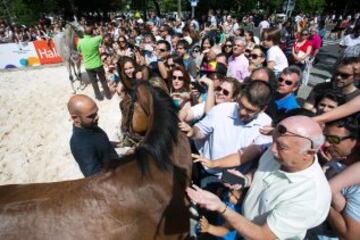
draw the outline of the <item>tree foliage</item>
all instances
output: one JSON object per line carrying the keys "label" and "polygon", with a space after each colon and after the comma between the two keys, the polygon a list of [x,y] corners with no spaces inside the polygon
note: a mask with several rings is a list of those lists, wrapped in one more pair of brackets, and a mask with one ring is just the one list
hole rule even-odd
{"label": "tree foliage", "polygon": [[297,0],[296,3],[295,9],[299,12],[310,13],[317,13],[322,12],[326,4],[325,0]]}

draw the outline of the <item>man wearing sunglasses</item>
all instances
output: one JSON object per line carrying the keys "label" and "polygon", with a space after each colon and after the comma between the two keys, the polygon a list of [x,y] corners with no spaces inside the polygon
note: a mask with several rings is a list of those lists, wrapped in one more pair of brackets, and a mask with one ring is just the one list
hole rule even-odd
{"label": "man wearing sunglasses", "polygon": [[[250,186],[243,203],[243,216],[231,209],[215,195],[195,186],[186,190],[188,195],[192,200],[211,211],[215,211],[222,215],[227,222],[231,226],[245,239],[303,239],[308,229],[317,226],[325,220],[329,211],[331,199],[331,191],[322,169],[316,158],[316,154],[324,140],[321,128],[316,122],[305,116],[293,116],[281,121],[274,132],[272,145],[260,158],[257,170],[245,175],[247,181],[246,186]],[[230,187],[236,189],[236,184]]]}
{"label": "man wearing sunglasses", "polygon": [[296,98],[295,93],[299,87],[300,83],[301,75],[301,69],[296,66],[289,66],[283,70],[278,80],[278,86],[273,100],[270,104],[268,109],[265,111],[274,119],[278,119],[281,114],[285,113],[290,110],[297,108],[300,108]]}
{"label": "man wearing sunglasses", "polygon": [[328,82],[317,84],[310,93],[303,107],[310,110],[314,110],[315,101],[317,97],[324,94],[330,89],[336,89],[346,96],[345,97],[346,102],[347,102],[360,95],[360,90],[356,87],[354,83],[356,75],[355,68],[356,62],[356,58],[344,58],[341,62],[337,67],[332,77],[331,82]]}
{"label": "man wearing sunglasses", "polygon": [[159,40],[156,45],[155,56],[156,54],[156,61],[154,61],[150,63],[150,67],[152,71],[152,76],[160,76],[164,79],[167,79],[169,76],[169,69],[166,63],[170,55],[171,46],[169,42],[165,40]]}
{"label": "man wearing sunglasses", "polygon": [[81,171],[86,178],[97,173],[103,169],[104,165],[119,158],[113,147],[107,135],[98,125],[99,116],[98,115],[98,108],[95,102],[89,97],[85,95],[75,95],[70,98],[67,107],[73,122],[73,133],[70,140],[71,151],[75,159],[79,165]]}
{"label": "man wearing sunglasses", "polygon": [[[323,154],[329,161],[326,165],[326,175],[331,178],[341,172],[345,168],[359,161],[360,157],[359,150],[359,127],[358,120],[353,117],[348,117],[325,124],[326,126],[324,130],[325,142],[323,149]],[[334,234],[344,239],[357,239],[360,235],[360,185],[352,185],[341,190],[341,197],[333,195],[332,205],[327,219],[331,226]],[[315,228],[316,235],[326,235],[330,233],[327,230],[327,234],[322,231],[325,227]],[[342,179],[340,184],[338,180],[337,185],[345,186],[347,179]],[[348,178],[353,178],[357,176],[348,176]]]}

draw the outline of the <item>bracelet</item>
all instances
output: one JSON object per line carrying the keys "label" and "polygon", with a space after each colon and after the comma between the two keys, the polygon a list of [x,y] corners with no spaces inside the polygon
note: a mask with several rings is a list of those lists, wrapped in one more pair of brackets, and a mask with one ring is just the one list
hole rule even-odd
{"label": "bracelet", "polygon": [[226,206],[224,210],[219,213],[223,215],[226,211],[228,207],[227,203],[225,206]]}

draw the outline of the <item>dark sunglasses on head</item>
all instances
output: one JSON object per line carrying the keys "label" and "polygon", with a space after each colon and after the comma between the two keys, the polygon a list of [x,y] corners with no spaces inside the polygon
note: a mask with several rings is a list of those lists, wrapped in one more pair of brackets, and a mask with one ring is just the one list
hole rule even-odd
{"label": "dark sunglasses on head", "polygon": [[183,79],[184,81],[184,76],[174,76],[173,74],[172,79],[175,80],[177,79],[182,81]]}
{"label": "dark sunglasses on head", "polygon": [[327,141],[332,144],[338,144],[342,141],[346,139],[353,138],[353,136],[352,135],[346,136],[341,137],[332,135],[324,135],[326,140]]}
{"label": "dark sunglasses on head", "polygon": [[346,79],[353,75],[354,74],[344,73],[336,71],[334,75],[337,77],[339,76],[343,79]]}
{"label": "dark sunglasses on head", "polygon": [[230,92],[227,90],[219,86],[215,89],[215,90],[219,92],[222,92],[223,95],[228,96],[229,96]]}
{"label": "dark sunglasses on head", "polygon": [[294,83],[293,82],[289,80],[285,80],[284,78],[280,77],[279,76],[278,81],[281,83],[284,81],[286,85],[290,86]]}
{"label": "dark sunglasses on head", "polygon": [[286,134],[286,133],[291,135],[294,136],[305,139],[309,140],[311,143],[311,148],[315,147],[314,146],[314,145],[313,141],[309,138],[293,132],[287,130],[287,128],[283,125],[279,124],[276,129],[276,130],[279,134],[280,136]]}

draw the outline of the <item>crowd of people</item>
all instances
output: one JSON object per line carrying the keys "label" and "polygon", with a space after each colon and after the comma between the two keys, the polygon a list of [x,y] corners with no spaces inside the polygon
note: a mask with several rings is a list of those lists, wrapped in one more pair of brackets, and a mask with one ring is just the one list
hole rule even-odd
{"label": "crowd of people", "polygon": [[[322,46],[324,21],[336,23],[336,18],[307,17],[299,14],[294,19],[279,23],[273,18],[263,18],[258,22],[260,37],[241,26],[253,24],[255,18],[248,16],[241,21],[229,15],[220,18],[211,10],[207,19],[162,19],[151,11],[147,21],[136,14],[131,18],[112,19],[108,22],[93,23],[84,19],[79,20],[85,30],[85,36],[79,41],[78,50],[82,53],[85,66],[97,99],[110,98],[115,94],[125,94],[121,79],[150,81],[154,86],[169,94],[179,111],[179,129],[186,133],[193,146],[194,156],[194,186],[186,190],[193,203],[205,209],[197,209],[201,214],[199,235],[227,239],[247,238],[252,239],[357,239],[360,235],[360,179],[357,174],[359,167],[359,143],[360,139],[357,113],[360,109],[360,92],[358,85],[360,78],[360,53],[353,48],[360,45],[360,35],[359,14],[345,18],[347,25],[342,26],[344,40],[340,43],[345,52],[335,67],[330,81],[315,86],[307,99],[300,101],[297,95],[300,86],[308,81],[306,72]],[[74,130],[71,142],[71,150],[84,175],[90,176],[101,171],[104,158],[114,159],[114,145],[97,125],[98,116],[96,103],[88,96],[76,95],[69,100],[68,108],[74,123]],[[48,24],[44,22],[38,26],[39,34],[29,35],[30,39],[50,35],[41,32]],[[236,183],[226,182],[224,176],[230,174],[244,181]],[[0,34],[4,34],[4,23],[0,23]],[[103,92],[99,87],[97,81],[101,82]]]}

